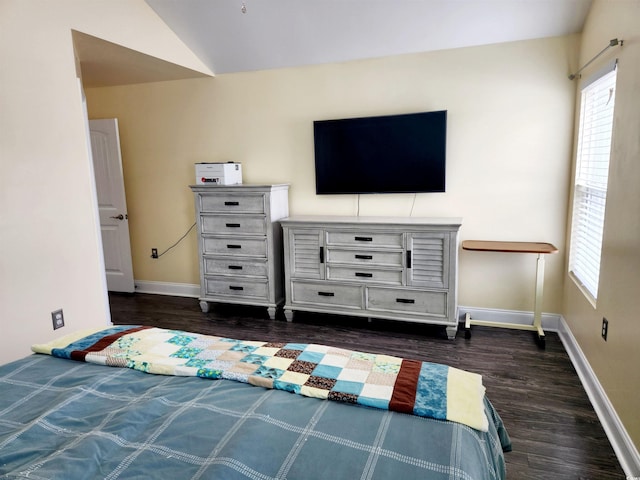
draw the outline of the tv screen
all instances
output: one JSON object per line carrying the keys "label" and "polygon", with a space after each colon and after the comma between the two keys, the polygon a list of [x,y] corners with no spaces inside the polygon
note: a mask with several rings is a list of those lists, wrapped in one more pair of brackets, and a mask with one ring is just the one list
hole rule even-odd
{"label": "tv screen", "polygon": [[447,110],[420,113],[318,121],[314,121],[314,133],[316,194],[402,193],[445,192],[446,154],[446,136]]}

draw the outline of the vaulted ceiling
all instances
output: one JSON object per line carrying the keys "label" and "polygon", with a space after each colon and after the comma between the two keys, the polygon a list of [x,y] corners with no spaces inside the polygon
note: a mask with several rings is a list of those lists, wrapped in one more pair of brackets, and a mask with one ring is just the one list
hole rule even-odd
{"label": "vaulted ceiling", "polygon": [[556,36],[580,32],[592,0],[144,0],[205,64],[217,74],[342,61]]}
{"label": "vaulted ceiling", "polygon": [[[581,32],[592,0],[144,0],[190,49],[216,74],[260,70],[337,62],[557,36]],[[195,77],[201,74],[83,34],[75,34],[74,39],[82,68],[85,86],[104,86]]]}

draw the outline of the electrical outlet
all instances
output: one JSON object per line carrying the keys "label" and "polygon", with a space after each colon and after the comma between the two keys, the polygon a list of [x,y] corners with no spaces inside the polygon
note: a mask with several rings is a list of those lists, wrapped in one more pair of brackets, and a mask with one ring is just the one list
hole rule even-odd
{"label": "electrical outlet", "polygon": [[52,312],[51,313],[53,327],[54,331],[65,326],[64,321],[63,311],[64,310],[60,309]]}
{"label": "electrical outlet", "polygon": [[607,319],[603,317],[602,326],[602,331],[601,333],[602,337],[605,341],[607,340],[608,330],[608,323],[609,323]]}
{"label": "electrical outlet", "polygon": [[158,252],[157,248],[152,248],[151,251],[151,258],[157,259],[158,257]]}

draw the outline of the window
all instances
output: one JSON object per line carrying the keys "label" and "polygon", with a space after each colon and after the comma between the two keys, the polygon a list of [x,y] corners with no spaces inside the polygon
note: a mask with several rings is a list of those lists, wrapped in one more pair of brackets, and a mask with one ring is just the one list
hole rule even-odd
{"label": "window", "polygon": [[597,300],[605,212],[615,97],[616,73],[615,68],[587,85],[582,90],[574,191],[574,198],[570,249],[569,270],[573,277],[593,301]]}

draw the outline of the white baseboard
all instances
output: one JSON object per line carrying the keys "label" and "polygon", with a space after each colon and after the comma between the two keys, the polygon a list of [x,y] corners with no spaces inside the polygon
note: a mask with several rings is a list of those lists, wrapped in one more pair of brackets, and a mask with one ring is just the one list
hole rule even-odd
{"label": "white baseboard", "polygon": [[135,293],[154,294],[174,296],[199,298],[200,294],[200,285],[193,284],[150,281],[145,281],[135,280]]}
{"label": "white baseboard", "polygon": [[[458,318],[459,322],[464,322],[466,313],[470,313],[472,318],[487,320],[503,323],[511,323],[523,325],[532,325],[533,321],[533,312],[493,309],[473,307],[458,306]],[[560,326],[561,314],[543,313],[541,315],[542,326],[544,330],[557,332]]]}
{"label": "white baseboard", "polygon": [[558,334],[576,370],[589,398],[622,467],[628,478],[640,478],[640,455],[638,451],[619,418],[607,395],[572,333],[564,319],[561,318]]}
{"label": "white baseboard", "polygon": [[[557,332],[564,347],[567,352],[594,409],[602,425],[616,455],[624,471],[628,478],[640,478],[640,455],[638,451],[619,418],[607,395],[563,317],[558,314],[543,314],[541,319],[544,330]],[[458,318],[460,322],[464,321],[466,313],[470,313],[472,318],[485,319],[501,323],[531,324],[533,319],[533,313],[529,312],[491,309],[459,306],[458,313]]]}

